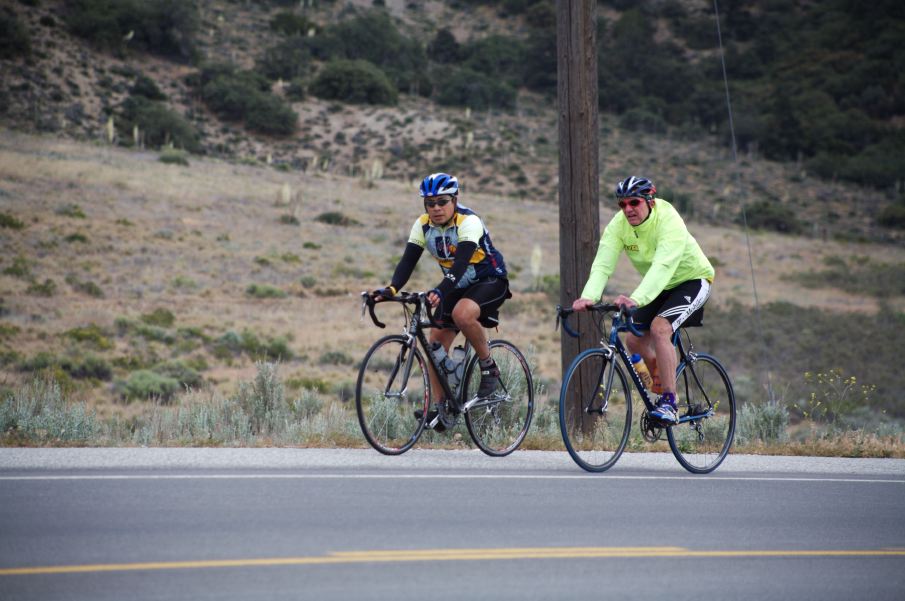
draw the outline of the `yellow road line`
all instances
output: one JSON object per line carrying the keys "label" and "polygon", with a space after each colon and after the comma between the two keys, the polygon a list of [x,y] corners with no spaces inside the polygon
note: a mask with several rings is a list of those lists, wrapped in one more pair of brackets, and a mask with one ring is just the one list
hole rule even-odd
{"label": "yellow road line", "polygon": [[819,550],[717,550],[695,551],[677,547],[540,547],[532,548],[396,550],[335,552],[325,556],[165,562],[152,562],[0,568],[0,576],[85,573],[123,571],[261,567],[303,565],[428,561],[472,561],[518,559],[605,558],[680,558],[703,557],[717,558],[754,557],[885,557],[894,556],[905,557],[905,549]]}

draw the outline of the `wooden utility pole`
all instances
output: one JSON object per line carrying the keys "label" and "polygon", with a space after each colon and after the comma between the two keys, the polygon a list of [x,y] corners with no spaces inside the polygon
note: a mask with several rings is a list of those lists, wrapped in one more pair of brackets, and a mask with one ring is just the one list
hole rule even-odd
{"label": "wooden utility pole", "polygon": [[[586,281],[598,246],[600,234],[598,202],[598,89],[596,36],[597,0],[556,0],[557,31],[559,162],[560,270],[560,303],[567,308],[579,296]],[[586,314],[580,314],[580,320],[571,317],[569,322],[580,327],[581,338],[573,339],[563,332],[561,349],[562,369],[566,369],[577,353],[598,343],[594,329]]]}

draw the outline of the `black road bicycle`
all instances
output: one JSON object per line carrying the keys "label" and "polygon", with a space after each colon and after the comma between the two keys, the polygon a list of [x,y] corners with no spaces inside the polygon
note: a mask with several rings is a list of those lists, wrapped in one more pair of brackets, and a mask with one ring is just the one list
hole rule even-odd
{"label": "black road bicycle", "polygon": [[[645,389],[618,334],[626,331],[641,335],[625,307],[600,303],[589,307],[601,336],[600,346],[581,352],[572,362],[565,375],[560,394],[560,428],[567,451],[578,465],[591,472],[603,472],[615,464],[626,447],[631,429],[633,405],[627,372],[644,403],[639,423],[643,438],[653,444],[665,433],[671,450],[681,465],[690,472],[700,474],[713,472],[727,456],[733,440],[736,424],[736,401],[729,376],[719,361],[711,355],[695,352],[686,329],[681,328],[672,336],[679,358],[676,374],[678,424],[664,424],[649,415],[655,407],[655,395]],[[573,337],[579,336],[568,325],[567,318],[575,311],[557,306],[557,325],[561,322],[565,331]],[[611,326],[607,334],[605,318],[614,313]],[[686,333],[686,342],[682,341],[681,331]],[[621,358],[622,366],[615,360]]]}
{"label": "black road bicycle", "polygon": [[[504,340],[489,341],[491,355],[500,370],[500,383],[495,393],[485,398],[477,397],[481,375],[477,356],[467,343],[458,369],[449,370],[448,359],[442,367],[430,349],[424,330],[433,327],[440,328],[431,311],[424,292],[412,293],[401,292],[394,297],[374,300],[368,293],[362,293],[362,318],[366,307],[375,326],[385,328],[375,314],[375,306],[384,302],[401,303],[407,325],[402,334],[385,336],[372,345],[361,364],[356,385],[356,408],[360,427],[369,444],[379,452],[390,455],[401,454],[413,447],[425,429],[437,424],[437,417],[430,422],[431,385],[427,361],[435,369],[450,416],[464,415],[467,430],[477,446],[490,456],[507,456],[522,443],[528,431],[534,411],[534,391],[531,373],[526,359],[514,345]],[[463,374],[456,384],[456,379],[455,372]]]}

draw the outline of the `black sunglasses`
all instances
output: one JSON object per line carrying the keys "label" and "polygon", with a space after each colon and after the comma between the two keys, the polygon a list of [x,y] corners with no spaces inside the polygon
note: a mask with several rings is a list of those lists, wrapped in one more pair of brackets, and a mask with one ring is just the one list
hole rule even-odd
{"label": "black sunglasses", "polygon": [[432,208],[436,206],[442,207],[447,205],[452,199],[448,197],[443,198],[436,200],[424,200],[424,206],[427,208]]}
{"label": "black sunglasses", "polygon": [[623,209],[627,206],[634,208],[641,204],[643,201],[637,198],[633,198],[629,200],[619,200],[617,205],[621,208],[619,209]]}

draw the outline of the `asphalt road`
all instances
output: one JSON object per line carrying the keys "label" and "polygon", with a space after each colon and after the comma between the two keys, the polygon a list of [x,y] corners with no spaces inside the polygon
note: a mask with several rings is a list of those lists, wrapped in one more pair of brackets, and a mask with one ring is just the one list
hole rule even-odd
{"label": "asphalt road", "polygon": [[563,452],[520,452],[503,459],[490,459],[476,452],[416,451],[394,459],[366,450],[231,449],[0,449],[0,596],[1,600],[238,599],[663,599],[896,599],[905,599],[905,461],[751,457],[731,455],[716,473],[702,477],[685,473],[670,455],[625,455],[613,470],[600,475],[582,473]]}

